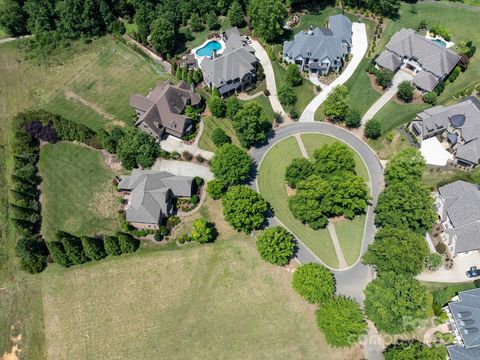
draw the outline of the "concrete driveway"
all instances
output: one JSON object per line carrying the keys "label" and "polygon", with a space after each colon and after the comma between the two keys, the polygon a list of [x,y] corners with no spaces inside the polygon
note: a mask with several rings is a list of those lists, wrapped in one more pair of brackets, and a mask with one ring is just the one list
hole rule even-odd
{"label": "concrete driveway", "polygon": [[352,57],[346,68],[343,71],[332,83],[324,88],[321,93],[316,96],[307,106],[300,117],[299,122],[314,122],[314,115],[319,106],[324,102],[328,95],[333,89],[335,87],[343,84],[351,77],[366,53],[368,47],[368,43],[365,24],[361,23],[352,23],[352,49],[351,51]]}
{"label": "concrete driveway", "polygon": [[169,172],[175,175],[180,176],[198,176],[204,179],[206,182],[211,180],[215,177],[208,167],[202,165],[196,164],[190,162],[173,160],[158,159],[152,167],[152,170]]}
{"label": "concrete driveway", "polygon": [[[376,204],[378,196],[384,187],[383,174],[383,168],[375,153],[367,144],[347,130],[327,123],[312,122],[310,123],[297,123],[286,125],[277,129],[268,143],[260,148],[253,149],[250,153],[258,169],[263,158],[267,152],[273,145],[286,138],[301,133],[317,133],[331,136],[337,138],[351,146],[361,157],[364,160],[370,176],[370,185],[372,198],[371,205],[368,207],[366,224],[361,251],[361,255],[366,251],[369,244],[373,242],[376,229],[374,222],[373,209]],[[359,259],[356,264],[346,269],[340,270],[332,269],[336,279],[338,293],[354,298],[361,303],[365,300],[363,291],[366,285],[371,281],[374,272],[372,268],[364,265],[360,263]],[[312,262],[326,265],[299,240],[298,245],[297,260],[301,263],[308,263]],[[276,217],[268,219],[269,225],[274,226],[282,223]],[[258,189],[256,182],[252,185]]]}
{"label": "concrete driveway", "polygon": [[466,272],[471,266],[475,266],[480,267],[480,254],[477,250],[467,255],[459,256],[455,257],[454,260],[452,269],[447,270],[443,267],[436,271],[424,271],[415,278],[421,281],[435,282],[446,283],[457,283],[473,281],[475,279],[471,279],[466,276]]}
{"label": "concrete driveway", "polygon": [[[198,143],[196,142],[192,144],[188,144],[180,139],[169,135],[166,139],[161,141],[160,144],[161,149],[165,150],[169,152],[176,152],[181,154],[185,151],[190,153],[194,156],[201,155],[204,159],[211,160],[213,157],[214,153],[209,151],[203,150],[198,147]],[[199,135],[197,135],[197,139],[200,139],[201,135],[199,131]]]}
{"label": "concrete driveway", "polygon": [[403,81],[410,81],[414,78],[411,74],[406,72],[402,70],[398,70],[394,76],[392,82],[392,86],[373,104],[365,114],[362,119],[362,124],[365,124],[368,120],[372,119],[379,110],[384,106],[385,106],[388,101],[395,96],[398,90],[398,85]]}

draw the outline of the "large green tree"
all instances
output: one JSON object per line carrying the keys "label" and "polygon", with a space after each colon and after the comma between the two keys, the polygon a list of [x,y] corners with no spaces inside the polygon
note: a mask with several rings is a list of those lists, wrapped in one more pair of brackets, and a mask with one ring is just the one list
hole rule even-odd
{"label": "large green tree", "polygon": [[27,15],[22,7],[20,1],[12,0],[4,0],[0,2],[0,25],[7,31],[9,35],[14,36],[24,35],[27,31]]}
{"label": "large green tree", "polygon": [[353,153],[348,146],[340,142],[333,142],[335,143],[322,145],[320,148],[316,149],[314,153],[315,165],[317,173],[323,176],[330,176],[336,173],[347,172],[355,172],[355,162]]}
{"label": "large green tree", "polygon": [[290,233],[284,228],[280,226],[276,226],[265,230],[257,239],[256,243],[260,256],[266,261],[278,265],[287,265],[294,254],[295,250],[295,244],[292,233]]}
{"label": "large green tree", "polygon": [[348,102],[347,104],[348,96],[348,88],[343,85],[337,86],[329,93],[324,103],[324,112],[327,117],[334,121],[342,121],[346,116],[348,112]]}
{"label": "large green tree", "polygon": [[426,242],[423,236],[404,228],[385,227],[381,229],[376,233],[374,242],[368,246],[368,250],[363,257],[363,264],[374,265],[378,272],[393,271],[397,273],[416,275],[422,271],[425,258],[429,252]]}
{"label": "large green tree", "polygon": [[89,260],[86,255],[82,245],[81,239],[75,235],[62,231],[58,231],[55,235],[56,241],[61,241],[64,247],[66,253],[69,258],[71,263],[75,265],[78,264],[83,264]]}
{"label": "large green tree", "polygon": [[285,82],[294,87],[297,86],[301,85],[303,79],[299,69],[299,66],[295,64],[289,64],[287,67],[285,75]]}
{"label": "large green tree", "polygon": [[288,83],[284,83],[279,87],[278,92],[278,97],[281,104],[285,106],[290,106],[295,104],[297,100],[297,96],[292,86]]}
{"label": "large green tree", "polygon": [[228,10],[228,19],[230,20],[230,24],[233,26],[239,27],[243,25],[244,21],[244,14],[243,10],[241,6],[237,0],[233,0]]}
{"label": "large green tree", "polygon": [[384,354],[384,359],[387,360],[442,360],[446,359],[447,355],[446,349],[444,346],[436,347],[429,347],[425,344],[419,341],[414,339],[415,340],[399,340],[395,343],[391,344],[385,349]]}
{"label": "large green tree", "polygon": [[60,241],[47,241],[46,243],[51,256],[54,262],[64,267],[68,267],[73,264],[72,263],[68,255],[67,254],[62,242]]}
{"label": "large green tree", "polygon": [[150,42],[156,51],[160,53],[171,54],[175,48],[176,28],[175,24],[170,16],[159,16],[153,23],[151,28],[152,30],[150,36]]}
{"label": "large green tree", "polygon": [[128,253],[132,253],[138,250],[140,243],[141,242],[130,234],[124,233],[119,233],[118,236],[118,240],[120,247],[121,251],[123,254]]}
{"label": "large green tree", "polygon": [[37,34],[43,32],[54,30],[56,26],[55,23],[55,8],[56,0],[27,0],[24,5],[24,9],[28,15],[28,28],[33,34]]}
{"label": "large green tree", "polygon": [[426,290],[416,279],[409,275],[396,274],[392,271],[383,273],[370,283],[365,290],[366,299],[364,303],[365,307],[365,312],[369,319],[374,322],[378,330],[391,334],[397,334],[412,331],[419,325],[419,320],[426,319],[426,312],[428,301]]}
{"label": "large green tree", "polygon": [[316,318],[318,326],[325,335],[327,341],[331,346],[340,347],[350,347],[359,341],[360,337],[366,334],[367,326],[364,315],[357,302],[348,298],[340,296],[325,301],[316,312]]}
{"label": "large green tree", "polygon": [[153,164],[159,153],[160,147],[153,137],[146,133],[138,130],[132,127],[133,128],[128,128],[123,132],[123,136],[119,139],[116,148],[117,154],[123,165],[126,169],[131,170],[139,165],[145,168],[151,167]]}
{"label": "large green tree", "polygon": [[122,249],[121,251],[119,240],[117,236],[110,236],[108,235],[103,237],[105,252],[110,256],[118,256],[122,254]]}
{"label": "large green tree", "polygon": [[215,154],[211,162],[211,169],[217,179],[225,184],[230,185],[238,184],[246,180],[248,177],[252,168],[252,160],[246,151],[232,144],[225,144],[216,150]]}
{"label": "large green tree", "polygon": [[297,158],[293,159],[286,169],[285,178],[286,181],[290,187],[295,188],[298,182],[305,180],[313,174],[314,174],[315,168],[313,164],[309,159],[303,158]]}
{"label": "large green tree", "polygon": [[103,240],[99,238],[95,237],[91,237],[83,236],[81,239],[82,245],[86,255],[90,260],[96,261],[106,257],[107,254],[104,247]]}
{"label": "large green tree", "polygon": [[255,102],[251,102],[238,111],[233,120],[233,126],[236,132],[238,138],[242,146],[248,148],[265,140],[267,132],[271,129],[271,126],[263,112],[262,107]]}
{"label": "large green tree", "polygon": [[294,289],[304,298],[309,302],[313,304],[323,304],[334,296],[335,290],[335,280],[333,274],[325,267],[321,265],[313,263],[310,263],[299,266],[294,273],[292,283]]}
{"label": "large green tree", "polygon": [[223,209],[225,220],[229,222],[232,227],[238,231],[249,233],[254,230],[260,228],[265,220],[266,216],[265,214],[268,209],[268,203],[256,192],[247,186],[237,185],[230,188],[222,198]]}
{"label": "large green tree", "polygon": [[254,33],[268,42],[272,41],[279,36],[283,34],[284,31],[283,26],[287,18],[288,13],[284,1],[278,0],[251,0],[248,13],[250,17],[251,23],[254,29]]}
{"label": "large green tree", "polygon": [[392,157],[385,167],[385,181],[387,185],[397,181],[402,182],[410,180],[421,181],[423,173],[425,170],[426,165],[425,160],[421,154],[420,151],[412,147],[400,151]]}
{"label": "large green tree", "polygon": [[364,214],[368,205],[369,195],[369,190],[364,180],[360,177],[351,172],[345,172],[331,176],[330,183],[332,190],[331,195],[329,199],[331,207],[329,213],[330,216],[339,216],[343,215],[352,220],[357,215]]}

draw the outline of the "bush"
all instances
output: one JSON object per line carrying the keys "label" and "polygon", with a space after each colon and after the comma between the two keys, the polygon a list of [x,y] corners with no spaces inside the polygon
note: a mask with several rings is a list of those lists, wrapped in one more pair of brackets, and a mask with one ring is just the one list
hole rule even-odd
{"label": "bush", "polygon": [[442,81],[440,81],[437,85],[434,90],[437,94],[439,96],[444,91],[445,87],[445,83]]}
{"label": "bush", "polygon": [[183,160],[187,161],[191,161],[193,159],[193,155],[189,152],[188,151],[184,151],[183,150],[182,155]]}
{"label": "bush", "polygon": [[311,263],[309,264],[305,264],[296,269],[293,276],[293,289],[309,302],[313,304],[322,304],[333,297],[335,290],[335,282],[333,274],[326,268],[318,264]]}
{"label": "bush", "polygon": [[194,194],[195,195],[192,195],[190,199],[190,203],[193,205],[197,205],[199,203],[200,199],[198,195]]}
{"label": "bush", "polygon": [[197,219],[193,224],[191,235],[192,240],[196,241],[200,243],[206,243],[214,241],[217,235],[216,230],[213,224],[208,222],[203,219]]}
{"label": "bush", "polygon": [[345,125],[350,128],[358,128],[361,124],[361,116],[359,111],[354,109],[349,109],[346,115],[345,120]]}
{"label": "bush", "polygon": [[195,184],[198,190],[203,184],[204,184],[204,182],[203,178],[199,177],[200,176],[195,176],[194,178]]}
{"label": "bush", "polygon": [[226,133],[223,129],[217,127],[212,131],[211,138],[215,146],[219,147],[227,143],[231,143],[231,139]]}
{"label": "bush", "polygon": [[425,259],[425,267],[430,270],[433,271],[438,270],[443,264],[443,258],[440,254],[436,253],[430,253]]}
{"label": "bush", "polygon": [[295,104],[297,100],[297,96],[291,85],[288,83],[283,83],[285,84],[281,85],[278,91],[278,97],[281,104],[285,106],[291,105]]}
{"label": "bush", "polygon": [[287,67],[285,75],[285,82],[294,87],[301,85],[303,79],[299,69],[298,65],[294,64],[289,64]]}
{"label": "bush", "polygon": [[453,82],[457,79],[461,72],[461,70],[460,66],[456,66],[452,71],[447,78],[447,82]]}
{"label": "bush", "polygon": [[140,243],[140,241],[132,236],[132,235],[124,233],[119,233],[118,235],[118,239],[120,246],[121,251],[123,254],[128,253],[132,253],[139,249]]}
{"label": "bush", "polygon": [[434,90],[423,95],[423,101],[428,104],[432,105],[436,105],[437,101],[437,96],[438,96],[436,92]]}
{"label": "bush", "polygon": [[223,182],[216,179],[213,179],[207,183],[207,193],[215,200],[217,200],[221,198],[225,192],[226,191],[226,187],[224,183]]}
{"label": "bush", "polygon": [[447,246],[442,242],[438,242],[436,246],[435,247],[436,251],[440,254],[445,254],[447,250]]}
{"label": "bush", "polygon": [[410,102],[413,98],[413,93],[414,95],[415,88],[411,81],[405,80],[400,83],[398,87],[397,96],[400,99],[406,102]]}
{"label": "bush", "polygon": [[392,71],[387,69],[376,70],[376,77],[377,77],[376,81],[378,85],[385,89],[391,86],[393,78],[393,74],[394,75]]}
{"label": "bush", "polygon": [[266,261],[278,265],[287,265],[294,254],[295,248],[295,244],[292,233],[290,233],[284,228],[280,226],[276,226],[268,229],[261,234],[257,239],[256,243],[260,256]]}
{"label": "bush", "polygon": [[366,122],[364,130],[364,133],[367,138],[373,139],[377,139],[381,134],[381,123],[376,119],[371,119]]}

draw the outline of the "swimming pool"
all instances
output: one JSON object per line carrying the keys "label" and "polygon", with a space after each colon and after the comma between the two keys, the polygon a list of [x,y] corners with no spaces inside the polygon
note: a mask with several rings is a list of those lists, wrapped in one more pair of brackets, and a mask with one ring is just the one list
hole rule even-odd
{"label": "swimming pool", "polygon": [[431,39],[431,41],[436,43],[443,47],[445,47],[448,45],[445,42],[439,39]]}
{"label": "swimming pool", "polygon": [[222,45],[217,41],[212,40],[214,41],[210,41],[206,44],[197,50],[196,50],[195,54],[200,57],[210,57],[213,55],[213,51],[216,50],[217,52],[222,49]]}

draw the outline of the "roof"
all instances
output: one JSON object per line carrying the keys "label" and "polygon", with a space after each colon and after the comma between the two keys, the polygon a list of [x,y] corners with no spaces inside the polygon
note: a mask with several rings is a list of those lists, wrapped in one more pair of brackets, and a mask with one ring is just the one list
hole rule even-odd
{"label": "roof", "polygon": [[402,59],[395,54],[386,50],[385,50],[377,57],[376,62],[378,65],[384,68],[392,71],[396,71],[400,66],[402,62]]}
{"label": "roof", "polygon": [[158,224],[161,218],[170,214],[171,208],[170,199],[171,195],[183,197],[189,197],[192,195],[193,181],[193,177],[180,176],[176,176],[166,172],[160,172],[152,170],[144,170],[134,169],[131,175],[122,177],[118,185],[119,189],[131,191],[131,197],[130,202],[126,210],[126,221],[153,224]]}
{"label": "roof", "polygon": [[202,97],[190,90],[190,86],[182,81],[177,85],[173,85],[168,81],[158,81],[156,86],[146,97],[141,95],[135,94],[130,97],[130,105],[144,113],[137,119],[135,126],[138,126],[143,123],[147,125],[154,133],[161,135],[161,129],[165,128],[177,136],[182,136],[190,119],[182,113],[187,105],[197,106],[200,102]]}
{"label": "roof", "polygon": [[430,72],[440,78],[444,77],[450,73],[459,61],[461,57],[454,52],[420,35],[412,29],[407,29],[403,28],[394,34],[386,46],[387,50],[396,54],[400,57],[406,57],[415,59],[422,66],[423,70]]}
{"label": "roof", "polygon": [[439,81],[439,80],[436,76],[429,72],[421,70],[415,77],[414,76],[413,82],[417,87],[421,89],[426,91],[430,91],[434,90],[437,85]]}
{"label": "roof", "polygon": [[459,300],[450,302],[448,306],[454,320],[456,329],[457,329],[462,339],[465,348],[477,347],[480,346],[480,288],[470,290],[461,292],[458,294]]}
{"label": "roof", "polygon": [[329,25],[329,28],[332,32],[334,36],[338,36],[342,38],[342,40],[346,42],[350,45],[352,44],[352,22],[344,15],[339,14],[335,15],[329,17],[328,21]]}
{"label": "roof", "polygon": [[460,345],[451,345],[446,347],[451,360],[476,360],[480,359],[480,347],[468,348],[468,349]]}

